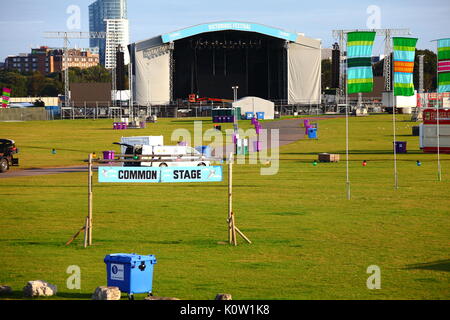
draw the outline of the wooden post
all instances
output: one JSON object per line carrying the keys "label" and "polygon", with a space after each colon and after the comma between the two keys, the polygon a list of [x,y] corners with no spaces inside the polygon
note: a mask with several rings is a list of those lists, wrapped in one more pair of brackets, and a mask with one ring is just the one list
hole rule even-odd
{"label": "wooden post", "polygon": [[86,217],[85,221],[84,234],[84,248],[86,248],[88,244],[88,239],[89,225],[88,227],[89,223],[89,220],[87,216]]}
{"label": "wooden post", "polygon": [[87,226],[88,236],[88,246],[92,245],[92,206],[93,202],[92,183],[92,153],[89,154],[88,175],[88,222]]}
{"label": "wooden post", "polygon": [[229,244],[234,244],[232,245],[237,246],[237,233],[246,241],[251,244],[252,242],[236,227],[235,220],[235,216],[233,212],[232,205],[232,171],[233,157],[233,153],[230,153],[229,159],[228,170],[228,220],[227,218],[228,226],[228,238]]}
{"label": "wooden post", "polygon": [[232,243],[232,235],[234,227],[232,219],[232,165],[233,157],[231,152],[230,154],[228,166],[228,240],[231,245]]}

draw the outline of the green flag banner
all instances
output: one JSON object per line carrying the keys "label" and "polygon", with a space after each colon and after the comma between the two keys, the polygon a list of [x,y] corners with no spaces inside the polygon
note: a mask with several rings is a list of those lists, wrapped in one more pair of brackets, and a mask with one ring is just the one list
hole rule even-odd
{"label": "green flag banner", "polygon": [[393,62],[394,72],[394,96],[410,96],[414,95],[413,72],[414,67],[415,49],[418,38],[395,37],[393,38],[394,52]]}
{"label": "green flag banner", "polygon": [[371,59],[372,55],[372,50],[376,32],[349,32],[347,35],[347,93],[349,94],[363,92],[372,92],[373,88],[373,76]]}
{"label": "green flag banner", "polygon": [[450,37],[445,39],[441,39],[437,41],[438,43],[438,92],[441,93],[446,92],[450,92]]}

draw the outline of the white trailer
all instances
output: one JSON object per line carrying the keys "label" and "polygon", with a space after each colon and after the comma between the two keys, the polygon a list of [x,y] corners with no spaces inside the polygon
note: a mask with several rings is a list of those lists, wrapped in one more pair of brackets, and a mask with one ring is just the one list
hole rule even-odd
{"label": "white trailer", "polygon": [[[181,166],[210,166],[210,162],[207,157],[192,147],[186,146],[154,146],[144,145],[142,148],[141,166],[156,167]],[[149,160],[151,161],[144,161]]]}

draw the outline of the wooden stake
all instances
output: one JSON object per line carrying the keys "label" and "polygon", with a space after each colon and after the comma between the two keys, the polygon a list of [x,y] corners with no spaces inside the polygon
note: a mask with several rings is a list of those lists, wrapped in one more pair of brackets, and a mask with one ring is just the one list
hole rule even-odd
{"label": "wooden stake", "polygon": [[236,231],[235,222],[234,214],[232,211],[231,213],[231,217],[232,233],[232,242],[234,246],[238,246],[237,245]]}
{"label": "wooden stake", "polygon": [[65,245],[68,246],[66,245],[70,245],[81,232],[81,231],[85,230],[85,226],[83,226],[80,230],[71,237],[72,238],[68,240]]}
{"label": "wooden stake", "polygon": [[237,233],[245,240],[250,244],[253,243],[238,229],[239,228],[235,226],[234,228]]}

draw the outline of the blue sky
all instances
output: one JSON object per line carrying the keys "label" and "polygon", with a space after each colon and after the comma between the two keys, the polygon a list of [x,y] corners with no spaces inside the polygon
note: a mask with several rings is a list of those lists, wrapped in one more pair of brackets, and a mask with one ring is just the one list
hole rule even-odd
{"label": "blue sky", "polygon": [[[374,5],[380,9],[380,28],[410,28],[413,36],[420,38],[417,47],[421,49],[434,49],[436,45],[429,40],[450,36],[450,1],[444,0],[375,1],[371,0],[348,1],[328,0],[303,1],[295,0],[161,0],[128,0],[128,16],[130,21],[131,41],[141,40],[189,26],[206,22],[230,20],[255,22],[291,31],[301,32],[310,37],[323,39],[323,47],[330,47],[335,40],[332,36],[332,29],[365,29],[370,15],[366,12],[369,6]],[[62,45],[62,41],[43,39],[43,31],[70,31],[67,26],[67,21],[70,15],[66,12],[69,6],[76,5],[81,9],[80,28],[72,31],[89,31],[88,6],[94,0],[0,0],[2,9],[2,19],[0,23],[1,36],[0,57],[1,62],[6,56],[30,51],[30,47],[45,45],[57,47]],[[79,40],[71,42],[72,46],[88,47],[88,40]],[[383,44],[380,38],[374,46],[374,53],[382,53]]]}

